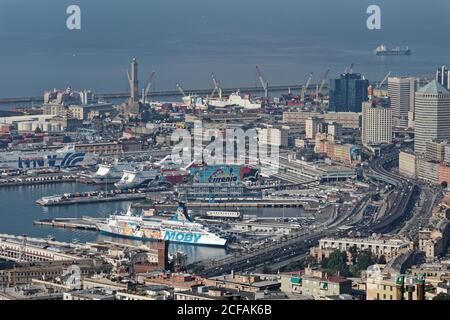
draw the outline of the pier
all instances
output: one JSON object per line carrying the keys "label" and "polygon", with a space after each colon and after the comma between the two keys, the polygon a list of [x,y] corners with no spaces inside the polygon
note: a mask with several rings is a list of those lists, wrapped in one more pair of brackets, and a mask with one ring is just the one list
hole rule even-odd
{"label": "pier", "polygon": [[37,204],[45,207],[52,206],[64,206],[78,204],[84,204],[125,201],[145,200],[156,192],[168,191],[166,187],[160,187],[161,188],[144,189],[120,191],[116,190],[110,191],[94,191],[81,193],[71,194],[57,195],[41,198],[36,201]]}
{"label": "pier", "polygon": [[94,231],[98,231],[99,230],[96,223],[102,221],[102,219],[97,219],[84,217],[82,218],[64,218],[46,219],[38,220],[33,222],[34,225],[44,226],[56,228],[74,229]]}
{"label": "pier", "polygon": [[[0,98],[0,104],[9,103],[29,103],[34,102],[39,103],[43,103],[43,96],[30,96],[26,97],[22,97]],[[243,93],[263,93],[264,89],[260,87],[242,87],[240,88],[223,88],[223,94],[228,95],[239,90]],[[297,85],[286,85],[270,86],[268,91],[276,92],[289,91],[289,90],[300,93],[300,91],[303,85],[295,84]],[[170,97],[181,96],[181,93],[177,90],[164,90],[160,91],[149,92],[148,97]],[[118,93],[98,93],[96,96],[103,99],[119,99],[121,98],[126,99],[130,97],[130,92],[120,92]],[[185,92],[192,95],[211,95],[212,88],[207,89],[186,89]],[[316,90],[317,84],[310,84],[307,90]],[[326,88],[327,84],[323,87]]]}
{"label": "pier", "polygon": [[[305,210],[309,210],[313,209],[308,202],[290,201],[275,201],[267,200],[269,201],[259,200],[259,201],[225,202],[210,203],[202,202],[187,202],[186,204],[188,208],[193,209],[200,209],[223,208],[234,208],[232,209],[241,208],[302,208]],[[177,204],[146,204],[140,203],[138,204],[133,204],[132,207],[141,209],[154,208],[158,210],[176,209]]]}
{"label": "pier", "polygon": [[30,177],[28,176],[12,177],[8,177],[0,179],[0,187],[28,186],[35,185],[49,184],[60,183],[75,182],[77,177],[70,175],[47,175],[45,176],[34,176]]}

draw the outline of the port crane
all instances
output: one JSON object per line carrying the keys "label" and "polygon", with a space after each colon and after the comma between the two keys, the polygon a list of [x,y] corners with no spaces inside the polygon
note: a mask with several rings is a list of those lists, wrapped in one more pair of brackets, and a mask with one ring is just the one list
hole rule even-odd
{"label": "port crane", "polygon": [[344,74],[350,73],[351,75],[353,72],[354,63],[351,63],[351,65],[345,69]]}
{"label": "port crane", "polygon": [[319,99],[319,95],[322,91],[326,81],[329,75],[330,71],[328,68],[322,79],[320,83],[321,84],[316,87],[316,97],[317,101]]}
{"label": "port crane", "polygon": [[216,78],[213,72],[211,75],[214,85],[214,89],[210,97],[211,97],[212,99],[217,91],[220,100],[222,100],[223,91],[219,81]]}
{"label": "port crane", "polygon": [[264,96],[266,99],[267,100],[269,96],[268,95],[268,83],[264,78],[262,75],[261,71],[259,66],[257,64],[256,69],[257,75],[260,82],[264,90]]}
{"label": "port crane", "polygon": [[150,76],[149,81],[145,89],[145,91],[143,88],[142,95],[142,103],[145,103],[146,101],[150,90],[153,85],[156,74],[156,73],[157,72],[153,71]]}
{"label": "port crane", "polygon": [[377,83],[376,88],[379,89],[380,89],[387,80],[391,74],[391,71],[389,71],[386,75],[381,82]]}
{"label": "port crane", "polygon": [[307,80],[306,84],[302,87],[301,93],[300,97],[301,95],[301,101],[304,101],[305,99],[305,95],[306,91],[308,88],[311,82],[313,76],[313,72],[311,72]]}
{"label": "port crane", "polygon": [[183,97],[186,97],[187,96],[185,92],[179,83],[177,83],[176,86],[178,90],[179,90]]}

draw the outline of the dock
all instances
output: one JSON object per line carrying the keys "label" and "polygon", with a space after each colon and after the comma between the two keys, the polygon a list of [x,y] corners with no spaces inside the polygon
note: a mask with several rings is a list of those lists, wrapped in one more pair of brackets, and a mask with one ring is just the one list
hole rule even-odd
{"label": "dock", "polygon": [[[43,103],[43,96],[30,96],[26,97],[8,97],[0,98],[0,104],[9,103],[29,103],[33,102],[38,103]],[[253,86],[251,87],[229,88],[223,88],[223,94],[230,94],[239,90],[244,93],[263,93],[264,89],[257,86]],[[273,92],[281,92],[291,90],[300,92],[303,86],[304,85],[295,84],[291,85],[282,85],[270,86],[269,90]],[[130,92],[119,92],[117,93],[98,93],[96,96],[103,99],[125,99],[130,97]],[[177,97],[182,95],[178,90],[165,90],[161,91],[149,92],[149,97]],[[209,95],[212,89],[208,88],[209,89],[186,89],[185,91],[193,95]],[[316,89],[317,84],[310,84],[307,89],[312,90]],[[324,87],[328,87],[326,83]]]}
{"label": "dock", "polygon": [[102,203],[107,202],[131,201],[134,200],[145,200],[147,195],[146,193],[134,193],[136,194],[130,193],[132,194],[120,194],[108,196],[99,196],[85,197],[67,198],[63,198],[50,202],[46,202],[38,200],[37,203],[38,204],[45,207],[52,206],[62,206],[80,204]]}
{"label": "dock", "polygon": [[163,192],[168,190],[164,187],[155,187],[157,188],[145,189],[136,189],[120,191],[116,190],[112,191],[95,191],[71,194],[56,195],[47,197],[40,198],[36,202],[38,205],[46,207],[53,206],[63,206],[79,204],[86,204],[110,202],[145,200],[156,192]]}
{"label": "dock", "polygon": [[30,176],[10,177],[0,178],[0,187],[5,187],[26,186],[37,185],[50,184],[61,183],[76,182],[76,177],[71,175],[48,175],[44,176]]}
{"label": "dock", "polygon": [[[195,209],[226,208],[290,208],[302,208],[306,210],[312,209],[309,203],[305,202],[295,201],[267,201],[261,200],[259,201],[253,201],[231,202],[219,202],[215,203],[197,202],[187,202],[186,204],[188,208]],[[177,207],[177,204],[148,204],[140,203],[138,204],[133,204],[131,207],[144,209],[149,208],[154,208],[160,210],[173,209]]]}
{"label": "dock", "polygon": [[98,231],[99,230],[96,223],[102,221],[102,219],[97,219],[84,217],[82,218],[64,218],[46,219],[38,220],[33,222],[34,225],[45,226],[56,228],[74,229],[94,231]]}

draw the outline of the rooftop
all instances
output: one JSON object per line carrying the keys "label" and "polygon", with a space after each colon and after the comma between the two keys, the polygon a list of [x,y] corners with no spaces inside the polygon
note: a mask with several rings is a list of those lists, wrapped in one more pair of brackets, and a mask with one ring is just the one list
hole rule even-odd
{"label": "rooftop", "polygon": [[432,81],[423,87],[419,90],[419,93],[432,94],[446,94],[450,93],[448,89],[447,89],[438,82],[435,80]]}

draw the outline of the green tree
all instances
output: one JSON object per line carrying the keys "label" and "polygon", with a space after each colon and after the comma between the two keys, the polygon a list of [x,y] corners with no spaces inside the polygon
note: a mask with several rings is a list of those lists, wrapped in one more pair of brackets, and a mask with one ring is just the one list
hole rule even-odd
{"label": "green tree", "polygon": [[433,300],[450,300],[450,295],[444,293],[440,293],[434,297]]}
{"label": "green tree", "polygon": [[360,270],[365,270],[370,266],[376,263],[376,262],[370,250],[365,250],[361,252],[360,253],[357,258],[357,262],[356,266],[357,270],[362,271]]}
{"label": "green tree", "polygon": [[349,252],[351,255],[351,259],[353,265],[354,263],[355,265],[356,261],[358,255],[358,251],[356,246],[353,246],[349,248]]}
{"label": "green tree", "polygon": [[339,273],[344,276],[348,276],[351,274],[347,265],[347,256],[346,252],[342,252],[338,250],[336,250],[330,254],[329,258],[322,261],[322,267],[334,273]]}

